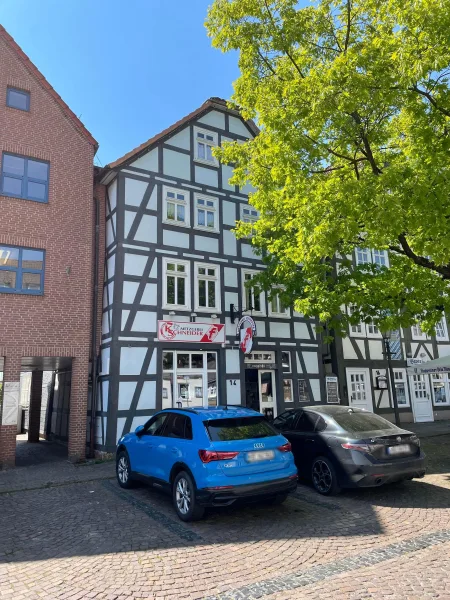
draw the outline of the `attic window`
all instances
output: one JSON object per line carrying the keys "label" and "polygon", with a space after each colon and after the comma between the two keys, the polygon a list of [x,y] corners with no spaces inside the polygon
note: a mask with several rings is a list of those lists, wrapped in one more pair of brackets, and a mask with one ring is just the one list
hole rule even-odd
{"label": "attic window", "polygon": [[7,94],[6,103],[8,107],[15,108],[24,111],[30,111],[30,93],[26,91],[21,90],[11,87],[7,87]]}
{"label": "attic window", "polygon": [[213,157],[212,148],[218,145],[218,138],[217,133],[196,128],[194,129],[195,135],[195,160],[201,162],[212,165],[217,166],[219,162]]}

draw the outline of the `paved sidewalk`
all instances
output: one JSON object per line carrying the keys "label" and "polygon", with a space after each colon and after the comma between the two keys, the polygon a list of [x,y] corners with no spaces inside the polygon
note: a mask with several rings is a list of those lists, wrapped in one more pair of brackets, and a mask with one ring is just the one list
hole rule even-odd
{"label": "paved sidewalk", "polygon": [[438,421],[423,423],[413,423],[405,425],[404,426],[405,429],[412,431],[417,434],[420,438],[424,438],[445,435],[450,435],[450,421],[446,420],[447,421]]}

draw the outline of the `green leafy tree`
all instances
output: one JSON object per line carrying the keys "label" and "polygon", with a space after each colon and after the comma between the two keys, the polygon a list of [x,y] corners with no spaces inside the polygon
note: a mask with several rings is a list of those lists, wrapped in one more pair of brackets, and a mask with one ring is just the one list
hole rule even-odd
{"label": "green leafy tree", "polygon": [[[285,295],[304,315],[315,316],[339,333],[344,333],[348,321],[373,320],[383,328],[407,326],[419,320],[430,333],[444,310],[450,310],[448,287],[450,276],[450,188],[449,184],[450,112],[450,0],[317,0],[302,8],[297,0],[216,0],[210,8],[206,25],[214,46],[225,51],[239,50],[240,77],[235,83],[233,102],[241,108],[244,117],[256,119],[262,131],[255,139],[243,144],[226,144],[217,153],[222,160],[235,165],[234,182],[242,185],[249,181],[256,189],[249,199],[261,215],[252,232],[252,243],[260,250],[268,267],[260,285],[284,284]],[[371,265],[352,267],[350,257],[357,247],[389,250],[390,268]],[[240,224],[239,235],[250,235],[249,224]],[[343,306],[356,306],[353,316],[342,314]]]}

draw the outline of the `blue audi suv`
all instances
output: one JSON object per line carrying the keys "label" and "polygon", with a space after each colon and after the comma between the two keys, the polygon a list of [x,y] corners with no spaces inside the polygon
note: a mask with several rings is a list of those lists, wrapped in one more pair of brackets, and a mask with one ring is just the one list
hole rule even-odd
{"label": "blue audi suv", "polygon": [[248,408],[230,407],[166,409],[157,413],[144,425],[120,438],[118,442],[116,456],[116,472],[119,485],[124,488],[130,488],[140,479],[162,488],[172,495],[174,509],[181,520],[190,521],[201,519],[207,506],[227,506],[239,501],[265,500],[278,504],[285,501],[289,493],[295,490],[297,485],[297,472],[289,441],[269,424],[263,415]]}

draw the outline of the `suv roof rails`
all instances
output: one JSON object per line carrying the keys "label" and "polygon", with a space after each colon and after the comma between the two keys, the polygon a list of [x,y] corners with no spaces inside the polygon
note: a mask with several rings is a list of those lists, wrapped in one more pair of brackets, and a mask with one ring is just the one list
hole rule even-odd
{"label": "suv roof rails", "polygon": [[189,412],[194,414],[198,414],[199,413],[195,410],[191,408],[181,407],[170,407],[172,408],[168,408],[162,409],[162,411],[160,412],[167,411],[177,410]]}

